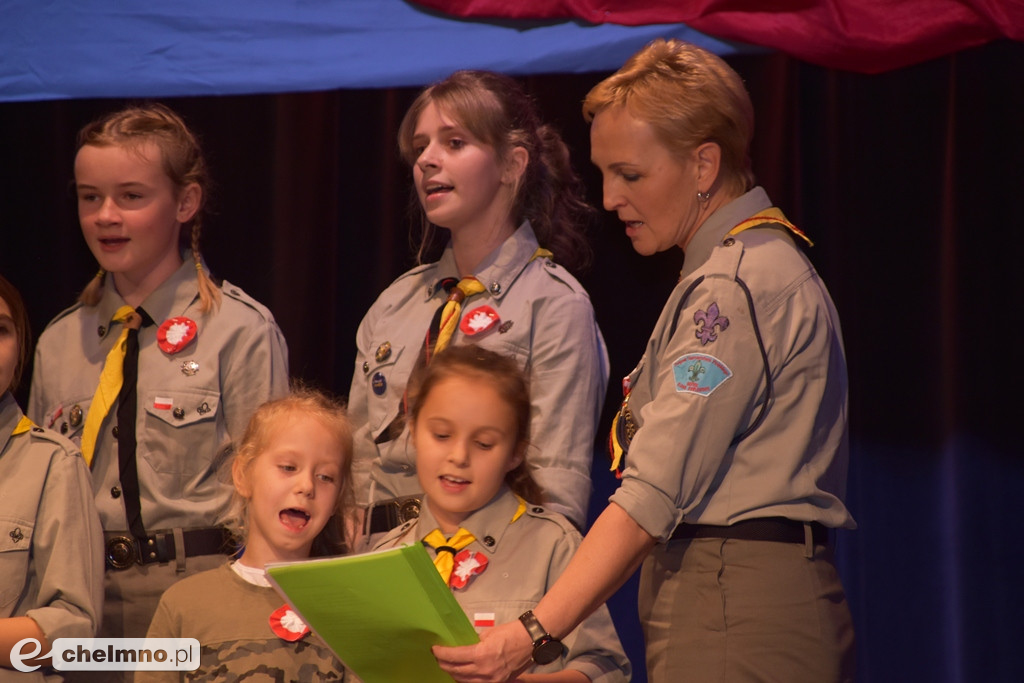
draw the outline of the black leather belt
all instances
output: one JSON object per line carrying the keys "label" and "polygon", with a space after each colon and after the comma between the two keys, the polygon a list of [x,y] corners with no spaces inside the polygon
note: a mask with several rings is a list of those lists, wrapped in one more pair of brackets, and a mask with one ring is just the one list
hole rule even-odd
{"label": "black leather belt", "polygon": [[370,513],[368,534],[373,534],[386,532],[419,516],[421,501],[420,497],[407,497],[374,503]]}
{"label": "black leather belt", "polygon": [[[681,524],[673,532],[671,540],[702,538],[714,538],[767,541],[803,544],[805,540],[804,522],[781,517],[767,517],[741,521],[728,526]],[[829,541],[829,529],[818,522],[810,522],[814,545],[826,545]]]}
{"label": "black leather belt", "polygon": [[[141,539],[136,539],[127,534],[109,536],[106,542],[106,564],[108,568],[118,570],[127,569],[136,564],[166,563],[177,559],[177,554],[173,531],[155,533]],[[183,546],[186,557],[220,554],[229,554],[233,548],[230,534],[224,528],[216,527],[182,531]]]}

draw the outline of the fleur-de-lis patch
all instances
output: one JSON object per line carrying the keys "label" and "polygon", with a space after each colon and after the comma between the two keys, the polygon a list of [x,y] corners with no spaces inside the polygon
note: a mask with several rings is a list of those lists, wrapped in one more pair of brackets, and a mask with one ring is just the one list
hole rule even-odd
{"label": "fleur-de-lis patch", "polygon": [[[716,341],[719,333],[727,329],[729,325],[729,320],[726,316],[721,316],[717,302],[712,302],[706,311],[698,310],[694,315],[694,321],[697,325],[697,329],[695,333],[696,338],[700,340],[703,345]],[[719,329],[716,333],[716,327]]]}
{"label": "fleur-de-lis patch", "polygon": [[25,537],[20,527],[16,527],[8,534],[14,543],[20,542]]}
{"label": "fleur-de-lis patch", "polygon": [[699,381],[701,375],[705,373],[706,371],[700,360],[696,360],[693,365],[688,367],[689,378],[691,382],[695,382]]}

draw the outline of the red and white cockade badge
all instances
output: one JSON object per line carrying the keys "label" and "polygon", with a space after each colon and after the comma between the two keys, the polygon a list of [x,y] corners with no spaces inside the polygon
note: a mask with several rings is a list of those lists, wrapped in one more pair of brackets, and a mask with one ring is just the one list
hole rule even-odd
{"label": "red and white cockade badge", "polygon": [[459,589],[465,588],[473,576],[482,573],[486,568],[488,564],[488,560],[486,556],[481,553],[463,549],[454,556],[453,570],[449,579],[449,584],[452,588]]}
{"label": "red and white cockade badge", "polygon": [[179,352],[195,339],[197,332],[197,324],[188,317],[179,316],[167,319],[160,325],[157,331],[158,346],[164,352],[171,355]]}
{"label": "red and white cockade badge", "polygon": [[287,603],[273,612],[269,619],[269,623],[272,630],[277,636],[286,641],[291,642],[297,641],[311,632],[309,628]]}
{"label": "red and white cockade badge", "polygon": [[469,335],[479,334],[492,328],[498,322],[499,317],[496,311],[489,306],[483,305],[467,313],[462,319],[460,324],[460,328],[464,334]]}

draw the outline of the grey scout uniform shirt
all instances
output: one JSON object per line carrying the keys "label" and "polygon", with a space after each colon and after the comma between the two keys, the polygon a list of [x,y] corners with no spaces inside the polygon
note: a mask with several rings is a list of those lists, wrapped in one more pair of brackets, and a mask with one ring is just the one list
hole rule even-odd
{"label": "grey scout uniform shirt", "polygon": [[[231,441],[239,440],[253,411],[264,401],[284,394],[289,386],[286,342],[271,313],[237,287],[224,281],[220,306],[207,314],[200,313],[194,262],[189,259],[141,305],[156,324],[140,329],[137,413],[137,455],[142,517],[148,533],[169,529],[211,527],[220,523],[232,489],[228,480],[216,472],[229,454]],[[107,353],[120,335],[121,325],[110,321],[123,301],[108,280],[101,300],[95,307],[76,305],[57,316],[43,333],[37,345],[29,411],[33,420],[63,432],[78,444]],[[105,531],[127,530],[123,497],[112,492],[120,488],[117,443],[111,432],[116,422],[116,404],[104,419],[97,438],[92,469],[97,508]],[[199,328],[194,340],[180,352],[169,354],[157,347],[157,329],[162,322],[178,315],[194,320]]]}
{"label": "grey scout uniform shirt", "polygon": [[[724,525],[751,518],[781,516],[800,521],[818,521],[830,527],[854,527],[854,522],[844,503],[848,454],[846,366],[838,317],[825,286],[785,229],[771,225],[747,230],[727,241],[728,230],[772,205],[765,192],[757,187],[715,212],[700,228],[688,246],[681,277],[663,309],[639,366],[630,375],[629,407],[638,426],[627,455],[622,485],[611,498],[651,535],[666,541],[679,522]],[[774,395],[762,424],[738,445],[731,442],[755,421],[766,396],[765,372],[747,299],[737,279],[748,286],[774,383]],[[678,314],[676,333],[669,335],[680,299],[693,282],[703,276]]]}
{"label": "grey scout uniform shirt", "polygon": [[[93,636],[99,623],[103,597],[103,556],[102,533],[93,501],[88,469],[74,445],[55,433],[35,426],[18,434],[13,434],[23,415],[10,393],[0,394],[0,576],[0,618],[27,616],[35,621],[50,641],[64,637],[83,638]],[[0,680],[10,677],[19,681],[44,680],[42,669],[30,674],[0,668]]]}
{"label": "grey scout uniform shirt", "polygon": [[[588,294],[568,272],[547,258],[532,259],[539,244],[528,221],[484,260],[475,274],[487,291],[466,299],[461,306],[463,320],[482,306],[490,306],[500,318],[489,330],[471,336],[457,329],[450,344],[473,343],[516,359],[529,375],[532,401],[531,447],[527,455],[550,506],[581,525],[585,522],[591,487],[590,473],[596,429],[607,385],[609,360]],[[459,278],[450,245],[438,262],[412,269],[386,288],[364,317],[357,333],[357,356],[349,400],[349,415],[354,427],[353,483],[359,505],[420,493],[408,427],[395,439],[375,444],[396,415],[434,313],[447,297],[435,287],[443,277]]]}
{"label": "grey scout uniform shirt", "polygon": [[[487,505],[466,518],[461,525],[476,538],[466,549],[486,555],[488,563],[484,571],[471,577],[465,588],[454,588],[453,593],[472,623],[477,615],[493,613],[495,625],[516,621],[522,613],[535,607],[565,569],[582,540],[578,531],[561,515],[527,503],[525,512],[511,524],[520,500],[505,486]],[[610,683],[629,680],[631,669],[606,606],[602,605],[562,641],[568,650],[566,655],[550,664],[531,668],[530,673],[554,672],[569,668],[581,671],[595,683]],[[429,498],[422,508],[420,517],[393,530],[377,545],[378,549],[418,543],[439,525],[429,510]],[[428,552],[433,558],[434,552],[428,545]]]}

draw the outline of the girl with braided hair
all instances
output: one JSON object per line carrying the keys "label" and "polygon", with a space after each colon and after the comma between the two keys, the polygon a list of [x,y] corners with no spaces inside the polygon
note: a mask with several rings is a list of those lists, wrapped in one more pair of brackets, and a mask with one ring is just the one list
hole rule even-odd
{"label": "girl with braided hair", "polygon": [[222,564],[229,547],[222,527],[232,488],[216,474],[257,406],[288,391],[287,344],[271,313],[232,283],[213,280],[199,250],[202,212],[208,189],[207,169],[196,137],[174,111],[157,103],[118,110],[82,128],[73,171],[82,235],[101,268],[74,305],[58,315],[41,335],[36,352],[28,415],[79,443],[89,465],[106,543],[106,596],[101,637],[143,637],[163,590],[182,577]]}

